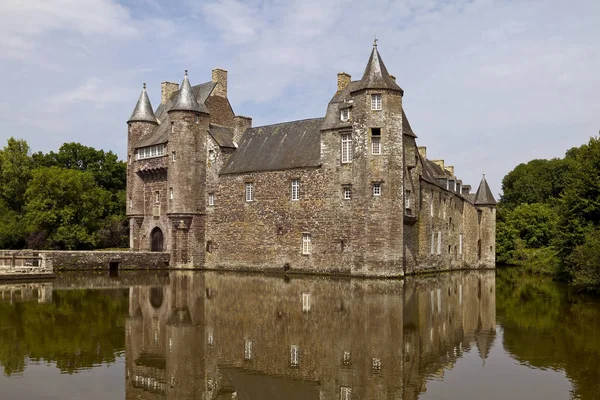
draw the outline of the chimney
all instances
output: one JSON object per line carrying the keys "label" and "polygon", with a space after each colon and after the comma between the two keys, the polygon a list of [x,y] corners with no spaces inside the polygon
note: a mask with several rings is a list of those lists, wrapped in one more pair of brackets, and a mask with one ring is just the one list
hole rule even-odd
{"label": "chimney", "polygon": [[173,98],[174,94],[179,90],[179,86],[177,83],[169,82],[166,81],[161,83],[161,103],[164,104],[166,103]]}
{"label": "chimney", "polygon": [[462,188],[462,195],[464,196],[468,196],[470,192],[471,186],[469,185],[463,185]]}
{"label": "chimney", "polygon": [[212,69],[212,82],[217,84],[213,92],[215,96],[227,98],[227,71],[219,68]]}
{"label": "chimney", "polygon": [[337,74],[337,91],[341,91],[344,90],[351,81],[351,75],[347,73],[343,72],[341,72]]}
{"label": "chimney", "polygon": [[427,148],[424,146],[419,146],[418,149],[419,155],[420,155],[422,159],[426,159],[426,152]]}
{"label": "chimney", "polygon": [[432,160],[432,162],[439,166],[443,169],[445,169],[444,164],[444,160]]}
{"label": "chimney", "polygon": [[396,82],[396,76],[392,75],[389,75],[391,79],[395,82]]}
{"label": "chimney", "polygon": [[252,127],[252,118],[250,117],[238,115],[234,117],[234,133],[233,140],[236,145],[240,144],[241,137],[246,130]]}
{"label": "chimney", "polygon": [[451,174],[453,177],[454,175],[454,166],[445,166],[445,170]]}

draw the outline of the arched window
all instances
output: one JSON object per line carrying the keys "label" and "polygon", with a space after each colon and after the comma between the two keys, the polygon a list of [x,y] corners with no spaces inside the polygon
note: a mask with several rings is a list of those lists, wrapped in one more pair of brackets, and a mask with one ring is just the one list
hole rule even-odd
{"label": "arched window", "polygon": [[163,250],[163,234],[160,228],[157,227],[152,230],[151,235],[151,251],[156,252],[162,252]]}

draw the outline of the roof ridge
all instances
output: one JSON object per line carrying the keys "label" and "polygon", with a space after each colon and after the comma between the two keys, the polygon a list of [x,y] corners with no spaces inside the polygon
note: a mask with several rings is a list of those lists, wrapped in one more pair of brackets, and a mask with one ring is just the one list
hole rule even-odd
{"label": "roof ridge", "polygon": [[288,121],[265,125],[253,127],[248,129],[254,129],[268,127],[279,125],[281,125],[291,123],[306,121],[315,120],[324,120],[324,117],[318,117],[314,118],[308,118],[297,120]]}

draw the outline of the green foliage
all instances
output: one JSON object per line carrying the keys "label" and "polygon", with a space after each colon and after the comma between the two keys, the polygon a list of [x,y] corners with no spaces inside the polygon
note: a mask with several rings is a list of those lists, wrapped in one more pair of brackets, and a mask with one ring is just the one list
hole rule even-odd
{"label": "green foliage", "polygon": [[585,290],[594,291],[600,295],[600,228],[596,228],[587,234],[583,243],[577,246],[569,257],[571,269],[570,271],[573,278],[572,285]]}
{"label": "green foliage", "polygon": [[16,212],[20,212],[24,204],[24,198],[26,185],[31,176],[32,162],[30,156],[30,150],[26,141],[22,140],[17,140],[11,137],[8,141],[7,145],[0,151],[0,196],[9,207]]}

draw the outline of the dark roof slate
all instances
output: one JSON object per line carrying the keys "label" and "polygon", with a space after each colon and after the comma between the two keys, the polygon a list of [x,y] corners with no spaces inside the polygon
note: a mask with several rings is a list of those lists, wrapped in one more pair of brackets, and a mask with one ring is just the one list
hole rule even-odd
{"label": "dark roof slate", "polygon": [[210,124],[209,129],[210,134],[220,147],[233,148],[237,148],[233,140],[233,129],[213,124]]}
{"label": "dark roof slate", "polygon": [[297,168],[316,167],[320,166],[320,129],[324,118],[317,118],[252,128],[248,129],[242,136],[238,148],[232,155],[222,170],[220,174],[231,174],[264,171],[284,170]]}
{"label": "dark roof slate", "polygon": [[[170,100],[163,104],[161,103],[158,107],[155,113],[160,125],[156,128],[152,134],[148,136],[145,140],[138,145],[139,148],[168,142],[168,137],[170,122],[168,112],[174,104],[174,100],[178,95],[180,91],[176,91]],[[198,102],[204,105],[211,92],[215,89],[216,83],[210,82],[206,82],[192,87],[192,91]]]}
{"label": "dark roof slate", "polygon": [[175,98],[174,102],[168,112],[175,111],[189,111],[197,113],[204,113],[209,114],[208,110],[204,103],[199,103],[193,91],[188,78],[186,71],[182,84],[180,85],[180,89]]}
{"label": "dark roof slate", "polygon": [[477,205],[496,205],[497,203],[487,182],[484,175],[477,190],[475,197],[474,203]]}
{"label": "dark roof slate", "polygon": [[414,138],[417,138],[417,136],[413,131],[405,112],[403,108],[402,110],[402,114],[403,118],[402,126],[403,134]]}
{"label": "dark roof slate", "polygon": [[158,121],[154,113],[148,96],[146,90],[146,84],[144,83],[142,91],[132,114],[127,122],[129,123],[136,122],[150,122],[158,125]]}
{"label": "dark roof slate", "polygon": [[391,78],[379,53],[376,46],[374,46],[362,78],[357,86],[353,91],[368,89],[381,89],[399,91],[403,93],[403,89]]}

